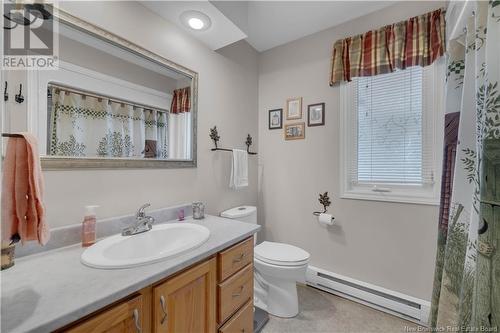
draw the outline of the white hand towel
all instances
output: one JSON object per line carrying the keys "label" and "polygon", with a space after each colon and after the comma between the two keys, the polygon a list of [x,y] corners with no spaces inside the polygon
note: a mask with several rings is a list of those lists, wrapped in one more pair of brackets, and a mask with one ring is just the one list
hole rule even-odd
{"label": "white hand towel", "polygon": [[230,182],[230,188],[235,189],[239,189],[248,186],[248,154],[246,150],[233,149],[232,156],[233,154],[232,162]]}

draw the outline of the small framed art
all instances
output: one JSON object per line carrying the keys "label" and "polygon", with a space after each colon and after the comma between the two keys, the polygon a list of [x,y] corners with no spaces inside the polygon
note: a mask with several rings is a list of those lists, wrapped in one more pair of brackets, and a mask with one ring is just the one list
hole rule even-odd
{"label": "small framed art", "polygon": [[281,129],[283,126],[283,118],[282,120],[283,109],[275,109],[273,110],[269,110],[269,130],[277,129]]}
{"label": "small framed art", "polygon": [[291,98],[287,99],[286,108],[286,119],[289,120],[298,119],[302,119],[302,97],[297,97],[299,98]]}
{"label": "small framed art", "polygon": [[306,123],[303,122],[299,123],[285,124],[285,129],[284,133],[285,137],[285,140],[293,140],[304,139],[305,137],[305,124]]}
{"label": "small framed art", "polygon": [[318,104],[314,104],[308,105],[308,125],[309,127],[316,126],[320,126],[325,125],[325,103],[316,103]]}

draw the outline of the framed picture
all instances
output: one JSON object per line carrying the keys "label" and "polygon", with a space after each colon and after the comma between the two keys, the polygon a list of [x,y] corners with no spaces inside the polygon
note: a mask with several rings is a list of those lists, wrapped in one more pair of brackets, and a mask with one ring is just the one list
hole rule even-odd
{"label": "framed picture", "polygon": [[321,126],[325,124],[325,103],[316,103],[318,104],[314,104],[308,105],[308,125],[309,127],[316,126]]}
{"label": "framed picture", "polygon": [[302,123],[298,123],[286,124],[284,133],[285,135],[285,140],[291,140],[304,139],[305,137],[305,122],[300,122]]}
{"label": "framed picture", "polygon": [[281,129],[283,125],[282,118],[283,109],[276,109],[272,110],[269,110],[269,130],[276,129]]}
{"label": "framed picture", "polygon": [[286,119],[289,120],[298,119],[302,119],[302,97],[297,97],[299,98],[291,98],[287,99],[286,108]]}

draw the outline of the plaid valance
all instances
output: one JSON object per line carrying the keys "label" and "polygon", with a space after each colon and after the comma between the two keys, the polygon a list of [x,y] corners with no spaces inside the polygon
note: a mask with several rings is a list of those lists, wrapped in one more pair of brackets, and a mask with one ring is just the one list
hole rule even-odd
{"label": "plaid valance", "polygon": [[334,45],[331,70],[330,86],[341,81],[351,81],[352,77],[369,76],[392,72],[398,69],[403,69],[413,66],[428,66],[445,53],[445,10],[438,10],[374,30],[362,34],[336,41]]}
{"label": "plaid valance", "polygon": [[171,105],[171,110],[170,112],[175,114],[179,113],[190,112],[191,97],[190,94],[190,87],[184,87],[186,88],[177,89],[173,91],[173,97]]}

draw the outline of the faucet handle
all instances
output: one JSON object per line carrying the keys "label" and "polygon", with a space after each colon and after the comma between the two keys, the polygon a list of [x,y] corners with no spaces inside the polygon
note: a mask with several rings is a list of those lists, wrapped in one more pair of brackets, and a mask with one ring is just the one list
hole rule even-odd
{"label": "faucet handle", "polygon": [[143,204],[138,210],[136,214],[136,217],[140,218],[141,217],[145,217],[145,208],[149,207],[150,205],[150,203],[145,203],[147,204]]}

